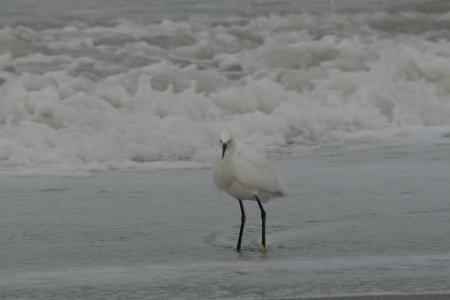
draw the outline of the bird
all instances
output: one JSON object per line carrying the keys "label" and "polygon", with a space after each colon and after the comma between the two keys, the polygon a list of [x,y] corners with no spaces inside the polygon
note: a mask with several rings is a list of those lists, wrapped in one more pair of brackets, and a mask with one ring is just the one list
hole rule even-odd
{"label": "bird", "polygon": [[220,147],[217,152],[214,162],[213,171],[213,180],[218,188],[225,191],[232,197],[239,201],[241,213],[241,222],[238,240],[236,250],[241,251],[242,238],[246,217],[243,200],[251,200],[256,201],[261,211],[262,231],[261,245],[259,249],[263,253],[267,251],[265,234],[266,220],[266,213],[262,204],[267,202],[274,197],[283,197],[288,195],[288,189],[283,183],[267,158],[248,145],[236,141],[232,136],[230,130],[223,130],[220,135],[219,142]]}

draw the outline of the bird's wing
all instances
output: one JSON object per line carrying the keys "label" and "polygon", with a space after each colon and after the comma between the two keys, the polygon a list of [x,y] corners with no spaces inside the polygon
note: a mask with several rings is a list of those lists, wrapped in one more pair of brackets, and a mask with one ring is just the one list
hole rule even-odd
{"label": "bird's wing", "polygon": [[270,163],[263,155],[250,148],[245,148],[240,151],[237,154],[233,159],[232,171],[235,177],[240,183],[252,190],[273,193],[280,192],[280,179]]}

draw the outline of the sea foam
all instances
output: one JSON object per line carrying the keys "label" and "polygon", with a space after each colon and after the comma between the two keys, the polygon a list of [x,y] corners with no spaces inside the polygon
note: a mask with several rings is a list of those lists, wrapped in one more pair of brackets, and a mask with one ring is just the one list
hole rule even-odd
{"label": "sea foam", "polygon": [[[17,25],[0,28],[0,167],[25,167],[44,165],[77,165],[130,166],[136,163],[166,161],[191,161],[202,167],[209,159],[221,128],[229,127],[235,136],[263,150],[331,143],[368,143],[407,134],[413,136],[424,127],[450,131],[450,46],[448,30],[442,30],[450,19],[449,14],[345,14],[313,15],[305,13],[216,21],[206,19],[145,23],[122,19],[105,24],[72,23],[48,26]],[[404,29],[418,20],[429,25],[414,32]]]}

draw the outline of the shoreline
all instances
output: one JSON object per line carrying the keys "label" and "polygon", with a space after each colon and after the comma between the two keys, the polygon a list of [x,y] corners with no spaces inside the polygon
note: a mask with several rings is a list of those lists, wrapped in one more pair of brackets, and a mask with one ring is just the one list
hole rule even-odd
{"label": "shoreline", "polygon": [[[61,299],[109,298],[126,297],[138,299],[250,299],[365,300],[448,299],[448,275],[450,271],[448,200],[448,145],[419,145],[348,151],[344,149],[284,157],[271,157],[273,165],[290,190],[290,196],[270,201],[266,207],[268,252],[263,255],[257,251],[260,237],[260,215],[255,203],[246,202],[247,221],[241,254],[234,249],[239,229],[239,205],[235,200],[215,188],[210,169],[192,169],[126,172],[94,172],[92,177],[75,178],[38,176],[30,177],[1,176],[0,220],[3,269],[0,284],[0,298],[47,299],[56,296]],[[349,295],[340,297],[310,297],[325,294]]]}

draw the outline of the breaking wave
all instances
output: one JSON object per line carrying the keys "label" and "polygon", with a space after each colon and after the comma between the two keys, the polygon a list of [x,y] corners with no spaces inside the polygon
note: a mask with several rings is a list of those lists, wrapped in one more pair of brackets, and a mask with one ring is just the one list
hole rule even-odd
{"label": "breaking wave", "polygon": [[149,23],[120,19],[102,23],[74,22],[34,26],[21,23],[0,27],[0,167],[11,167],[53,164],[82,164],[120,162],[190,161],[203,163],[209,160],[212,147],[216,144],[218,131],[224,127],[230,128],[235,136],[262,149],[283,149],[287,147],[328,143],[368,143],[382,139],[415,134],[423,128],[450,128],[450,18],[450,13],[377,13],[313,15],[309,13],[214,20],[203,19]]}

